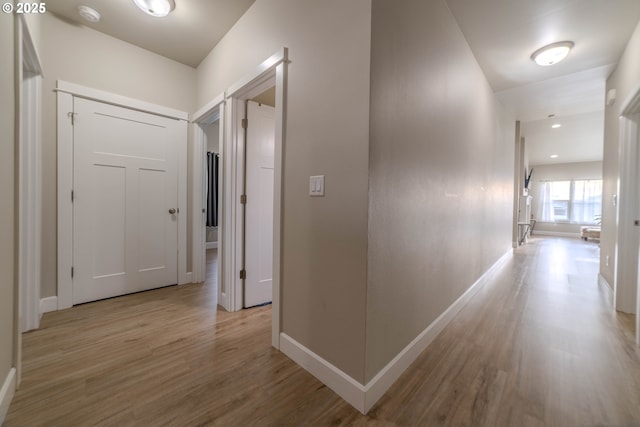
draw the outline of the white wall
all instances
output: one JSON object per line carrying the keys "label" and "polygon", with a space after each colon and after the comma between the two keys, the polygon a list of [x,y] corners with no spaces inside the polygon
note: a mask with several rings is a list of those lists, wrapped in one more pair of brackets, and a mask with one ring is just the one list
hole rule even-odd
{"label": "white wall", "polygon": [[219,152],[219,121],[216,121],[208,126],[204,129],[207,142],[207,151],[212,152]]}
{"label": "white wall", "polygon": [[14,221],[16,205],[14,201],[15,189],[15,157],[14,120],[15,116],[14,77],[14,17],[10,14],[1,13],[0,18],[0,55],[3,59],[0,63],[0,196],[3,211],[0,219],[0,387],[1,389],[12,367],[15,367],[14,358],[14,324],[17,307],[14,303],[15,289],[14,277],[15,267],[14,241],[16,234]]}
{"label": "white wall", "polygon": [[[557,164],[537,165],[532,166],[534,170],[531,180],[529,193],[532,197],[532,213],[536,219],[540,217],[539,213],[541,197],[542,181],[578,180],[585,179],[602,179],[602,170],[603,164],[600,160],[593,162],[581,162]],[[534,228],[534,234],[537,232],[544,233],[545,231],[549,232],[570,233],[579,236],[581,224],[573,224],[551,223],[542,222],[538,219]]]}
{"label": "white wall", "polygon": [[[615,249],[617,241],[616,208],[613,204],[613,195],[617,193],[617,188],[620,172],[618,155],[619,141],[619,116],[621,112],[620,108],[626,99],[633,94],[640,85],[640,22],[630,39],[616,68],[607,81],[606,90],[616,89],[617,95],[617,101],[611,106],[605,106],[605,122],[603,160],[603,204],[602,227],[600,246],[600,272],[610,285],[614,283]],[[610,260],[608,267],[606,261],[609,256]]]}
{"label": "white wall", "polygon": [[[204,105],[232,84],[254,70],[259,64],[284,46],[289,48],[286,138],[284,149],[284,165],[282,265],[282,327],[284,332],[358,381],[364,381],[364,332],[365,324],[367,221],[370,18],[370,0],[334,0],[312,1],[286,0],[257,0],[198,67],[198,106]],[[326,196],[310,198],[308,194],[309,175],[326,175]]]}
{"label": "white wall", "polygon": [[83,26],[70,24],[51,14],[41,16],[40,51],[44,71],[43,92],[43,187],[42,285],[41,298],[57,295],[57,243],[56,186],[57,160],[56,149],[56,97],[54,89],[58,79],[150,102],[188,112],[195,111],[196,70]]}
{"label": "white wall", "polygon": [[372,19],[371,116],[368,277],[366,336],[366,381],[370,380],[409,343],[433,322],[491,266],[511,248],[512,228],[515,118],[498,102],[444,0],[416,0],[398,1],[374,0]]}

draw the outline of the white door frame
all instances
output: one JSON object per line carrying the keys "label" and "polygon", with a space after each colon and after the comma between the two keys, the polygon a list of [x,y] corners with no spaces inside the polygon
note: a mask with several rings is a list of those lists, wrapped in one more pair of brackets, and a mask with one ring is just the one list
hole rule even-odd
{"label": "white door frame", "polygon": [[16,113],[19,121],[16,153],[18,157],[18,213],[17,217],[18,231],[17,241],[18,245],[17,260],[18,264],[15,300],[16,311],[14,328],[14,363],[16,371],[16,387],[20,385],[22,369],[22,332],[38,328],[41,316],[40,301],[41,273],[41,170],[41,95],[42,67],[26,21],[23,15],[16,15],[16,49],[17,57],[15,62],[17,79],[19,86],[18,106]]}
{"label": "white door frame", "polygon": [[225,169],[224,205],[225,215],[229,220],[224,232],[223,247],[227,255],[222,265],[225,269],[224,280],[227,287],[230,291],[230,305],[233,311],[242,309],[243,282],[240,278],[240,271],[242,264],[242,210],[241,199],[244,177],[243,163],[244,153],[244,134],[241,123],[244,116],[244,100],[251,99],[274,85],[276,90],[275,129],[274,193],[273,238],[273,286],[272,309],[272,345],[276,348],[280,349],[281,315],[281,240],[282,236],[283,148],[285,143],[286,99],[288,49],[284,47],[263,62],[251,73],[238,81],[227,90],[226,116],[225,151]]}
{"label": "white door frame", "polygon": [[40,309],[41,264],[40,260],[41,240],[41,92],[42,67],[23,15],[19,15],[17,22],[18,61],[17,61],[19,88],[19,125],[18,129],[19,141],[18,154],[19,174],[18,255],[19,306],[20,328],[21,332],[39,328],[41,314]]}
{"label": "white door frame", "polygon": [[638,219],[640,204],[640,193],[637,185],[639,176],[638,169],[638,161],[640,138],[640,87],[637,87],[621,106],[620,113],[619,157],[620,173],[618,183],[617,223],[618,227],[615,251],[614,290],[614,305],[615,309],[623,312],[636,314],[636,343],[640,347],[640,277],[639,273],[640,235],[640,228],[633,223]]}
{"label": "white door frame", "polygon": [[[57,81],[57,145],[58,163],[57,198],[58,214],[57,218],[58,252],[58,288],[57,309],[70,308],[73,304],[73,284],[71,274],[73,255],[73,207],[71,199],[71,193],[73,189],[73,132],[72,117],[74,96],[149,113],[177,120],[188,121],[188,113],[134,99],[62,81]],[[191,283],[191,273],[187,271],[187,233],[186,225],[188,216],[178,214],[178,284]],[[187,134],[180,142],[178,164],[178,212],[187,213]]]}
{"label": "white door frame", "polygon": [[[204,128],[215,120],[219,120],[219,136],[220,146],[219,151],[220,159],[224,159],[224,131],[225,117],[224,113],[225,95],[223,92],[212,100],[192,116],[194,141],[192,163],[193,167],[192,180],[193,195],[192,200],[192,228],[193,232],[192,241],[193,282],[201,282],[205,280],[206,270],[206,226],[205,213],[206,198],[204,182],[205,174],[204,164],[207,150]],[[218,207],[218,275],[217,279],[218,287],[218,303],[228,311],[232,311],[229,302],[229,295],[223,279],[222,259],[224,258],[223,235],[222,231],[225,227],[224,210],[219,202]],[[218,185],[219,189],[223,189],[219,194],[219,200],[224,203],[224,160],[220,164],[220,181]]]}

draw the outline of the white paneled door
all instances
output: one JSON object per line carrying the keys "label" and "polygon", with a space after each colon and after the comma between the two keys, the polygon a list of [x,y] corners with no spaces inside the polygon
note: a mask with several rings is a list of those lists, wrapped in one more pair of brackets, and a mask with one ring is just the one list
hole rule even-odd
{"label": "white paneled door", "polygon": [[247,107],[246,166],[246,192],[245,265],[246,274],[244,290],[244,307],[251,307],[272,301],[273,252],[273,215],[274,193],[274,149],[275,127],[275,108],[249,101]]}
{"label": "white paneled door", "polygon": [[177,284],[178,212],[178,157],[179,143],[183,137],[177,120],[76,97],[74,101],[73,252],[73,303],[77,304],[169,285]]}

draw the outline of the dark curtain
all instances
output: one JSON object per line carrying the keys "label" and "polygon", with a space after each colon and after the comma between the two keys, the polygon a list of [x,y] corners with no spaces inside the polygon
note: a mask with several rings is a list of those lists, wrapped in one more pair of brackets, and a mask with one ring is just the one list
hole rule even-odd
{"label": "dark curtain", "polygon": [[217,153],[207,152],[207,202],[206,209],[207,213],[206,220],[206,226],[211,227],[218,226],[218,188],[219,154]]}

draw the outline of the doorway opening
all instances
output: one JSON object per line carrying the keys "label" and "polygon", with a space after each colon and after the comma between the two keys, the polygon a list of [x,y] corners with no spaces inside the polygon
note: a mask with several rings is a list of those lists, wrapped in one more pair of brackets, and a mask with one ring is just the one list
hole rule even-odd
{"label": "doorway opening", "polygon": [[192,268],[193,282],[197,283],[203,281],[212,282],[216,288],[217,304],[228,310],[229,304],[229,296],[228,287],[223,279],[224,269],[219,267],[223,256],[223,230],[227,227],[224,207],[225,174],[224,149],[225,121],[225,94],[220,94],[194,115],[194,141],[192,163],[192,179],[193,197],[192,209],[193,215],[191,219],[193,226],[192,244],[193,262]]}
{"label": "doorway opening", "polygon": [[273,141],[273,166],[272,170],[273,194],[270,198],[273,210],[270,230],[272,234],[271,287],[272,315],[272,345],[280,349],[280,298],[282,175],[284,136],[286,79],[288,56],[288,48],[283,48],[255,67],[254,71],[228,88],[226,92],[215,98],[194,115],[195,133],[193,168],[195,201],[194,208],[194,252],[193,277],[195,282],[204,280],[206,261],[206,222],[204,217],[206,213],[204,188],[205,128],[212,123],[215,115],[219,114],[219,191],[217,248],[219,303],[226,311],[237,311],[243,309],[245,287],[244,250],[245,228],[243,202],[246,198],[245,175],[245,130],[243,126],[247,102],[254,100],[266,106],[265,96],[275,99]]}
{"label": "doorway opening", "polygon": [[638,171],[640,164],[640,89],[631,96],[621,108],[620,124],[619,157],[620,173],[618,183],[617,212],[617,235],[615,251],[614,290],[614,306],[616,310],[635,315],[635,330],[636,344],[640,347],[640,268],[639,264],[640,246],[640,190],[637,185],[640,175]]}

